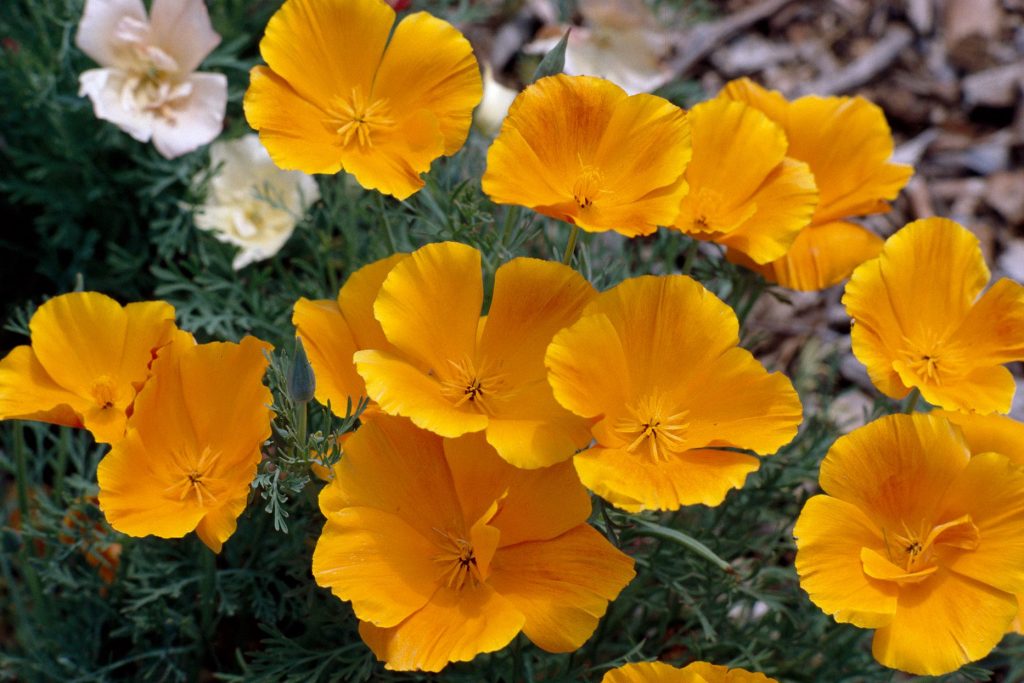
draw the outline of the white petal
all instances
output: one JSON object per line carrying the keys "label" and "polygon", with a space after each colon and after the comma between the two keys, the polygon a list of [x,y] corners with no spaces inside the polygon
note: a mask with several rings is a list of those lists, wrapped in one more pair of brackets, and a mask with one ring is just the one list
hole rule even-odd
{"label": "white petal", "polygon": [[134,101],[124,96],[127,74],[121,70],[104,68],[88,70],[82,73],[79,79],[80,85],[79,96],[89,96],[97,118],[111,122],[140,142],[148,142],[152,136],[154,123],[152,114],[136,107]]}
{"label": "white petal", "polygon": [[146,23],[146,12],[141,0],[87,0],[82,18],[75,36],[75,44],[86,54],[103,66],[108,67],[122,64],[123,58],[121,52],[122,42],[116,37],[117,27],[122,19],[127,17]]}
{"label": "white petal", "polygon": [[151,25],[154,42],[176,61],[181,75],[193,72],[221,41],[221,36],[213,29],[204,0],[154,0],[152,7]]}
{"label": "white petal", "polygon": [[160,116],[155,119],[153,129],[153,143],[160,154],[169,159],[178,157],[210,142],[218,136],[222,129],[227,97],[227,79],[223,74],[203,73],[194,73],[186,81],[192,85],[192,92],[182,105],[174,108],[172,116]]}

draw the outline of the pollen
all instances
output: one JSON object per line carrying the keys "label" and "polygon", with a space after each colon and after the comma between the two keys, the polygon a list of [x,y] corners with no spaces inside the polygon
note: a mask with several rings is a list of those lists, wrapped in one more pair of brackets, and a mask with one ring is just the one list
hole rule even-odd
{"label": "pollen", "polygon": [[602,187],[603,176],[600,170],[592,165],[584,164],[572,187],[572,192],[574,200],[581,209],[588,208],[593,205],[598,196],[604,193]]}
{"label": "pollen", "polygon": [[659,460],[686,449],[685,434],[690,424],[685,419],[689,411],[670,413],[663,397],[657,395],[644,398],[628,407],[629,417],[619,418],[615,423],[615,430],[630,442],[626,447],[627,451],[632,453],[645,444],[652,459]]}
{"label": "pollen", "polygon": [[340,98],[334,102],[338,117],[334,121],[337,133],[341,138],[342,145],[347,147],[355,140],[361,148],[373,147],[373,134],[393,128],[395,124],[390,114],[390,108],[387,99],[370,100],[362,95],[361,88],[353,88],[349,98]]}
{"label": "pollen", "polygon": [[458,591],[466,587],[474,588],[484,581],[479,568],[472,544],[468,541],[451,533],[435,529],[441,538],[439,545],[441,552],[434,558],[435,562],[441,566],[441,572],[439,580],[445,587]]}

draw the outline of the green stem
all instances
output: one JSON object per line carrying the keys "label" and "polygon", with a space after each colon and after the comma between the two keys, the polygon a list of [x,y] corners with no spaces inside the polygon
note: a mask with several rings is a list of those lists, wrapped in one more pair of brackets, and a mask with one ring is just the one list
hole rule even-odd
{"label": "green stem", "polygon": [[920,397],[920,390],[916,387],[911,390],[905,410],[906,414],[912,414],[915,410],[919,401]]}
{"label": "green stem", "polygon": [[54,499],[59,506],[63,504],[64,483],[67,463],[71,447],[70,440],[70,429],[62,428],[60,436],[60,444],[57,461],[55,468],[54,487]]}
{"label": "green stem", "polygon": [[13,446],[16,469],[16,485],[19,508],[23,525],[28,525],[29,505],[27,486],[27,466],[24,437],[22,424],[18,422],[13,427]]}
{"label": "green stem", "polygon": [[682,274],[686,275],[690,274],[698,252],[699,250],[699,242],[695,239],[691,239],[691,242],[685,252],[684,260],[681,271]]}
{"label": "green stem", "polygon": [[[306,449],[307,444],[308,420],[308,403],[304,402],[298,403],[297,415],[296,434],[298,442]],[[295,454],[298,459],[304,460],[308,460],[308,450],[303,453]]]}
{"label": "green stem", "polygon": [[393,254],[398,252],[397,242],[385,207],[383,197],[379,192],[375,192],[377,207],[384,225],[386,238],[390,252]]}
{"label": "green stem", "polygon": [[615,530],[614,525],[607,510],[607,507],[603,499],[598,498],[598,505],[607,530],[608,535],[611,539],[616,547],[621,548],[621,542],[619,537]]}
{"label": "green stem", "polygon": [[507,247],[514,227],[518,222],[520,211],[519,206],[511,206],[506,213],[501,242],[503,246]]}
{"label": "green stem", "polygon": [[200,609],[200,631],[203,645],[212,642],[213,632],[213,616],[216,597],[216,554],[203,544],[199,543],[199,550],[201,554],[200,563],[200,598],[201,602]]}
{"label": "green stem", "polygon": [[571,266],[571,264],[577,240],[579,229],[577,225],[573,224],[564,253],[562,260],[563,265]]}

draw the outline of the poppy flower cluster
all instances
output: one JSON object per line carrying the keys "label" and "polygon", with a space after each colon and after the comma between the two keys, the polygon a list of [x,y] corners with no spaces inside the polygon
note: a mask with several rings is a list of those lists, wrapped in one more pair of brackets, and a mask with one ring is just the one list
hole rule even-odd
{"label": "poppy flower cluster", "polygon": [[197,344],[190,334],[174,326],[174,308],[164,302],[141,302],[124,305],[96,292],[78,292],[57,296],[40,306],[30,321],[31,344],[14,348],[0,363],[0,419],[28,419],[88,429],[98,441],[111,444],[111,449],[98,465],[99,505],[113,529],[132,536],[181,537],[193,530],[216,553],[234,531],[260,458],[260,448],[271,432],[270,392],[262,383],[270,344],[248,336],[239,343]]}

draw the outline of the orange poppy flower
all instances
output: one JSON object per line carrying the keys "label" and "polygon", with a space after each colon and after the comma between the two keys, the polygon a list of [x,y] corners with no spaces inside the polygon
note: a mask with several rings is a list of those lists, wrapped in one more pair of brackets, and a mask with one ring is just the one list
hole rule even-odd
{"label": "orange poppy flower", "polygon": [[677,668],[663,662],[629,663],[606,673],[601,683],[778,683],[762,674],[737,668],[731,669],[706,662],[695,662],[681,668]]}
{"label": "orange poppy flower", "polygon": [[54,297],[40,306],[30,321],[31,345],[16,346],[0,363],[0,419],[28,419],[88,429],[98,442],[114,442],[124,435],[127,415],[138,391],[146,381],[155,350],[168,343],[174,330],[174,307],[162,301],[132,303],[123,307],[111,298],[97,292],[75,292]]}
{"label": "orange poppy flower", "polygon": [[380,416],[360,428],[346,443],[346,455],[335,468],[335,478],[320,494],[320,508],[328,519],[313,555],[313,576],[342,600],[351,601],[365,642],[388,669],[439,671],[449,662],[471,660],[479,653],[496,651],[509,643],[521,631],[541,648],[553,652],[573,652],[589,638],[608,605],[634,576],[633,562],[586,523],[591,510],[590,500],[567,461],[544,469],[520,470],[505,463],[478,433],[446,440],[396,417]]}
{"label": "orange poppy flower", "polygon": [[152,535],[176,539],[195,529],[202,541],[216,553],[234,531],[261,458],[261,444],[271,435],[271,393],[262,383],[270,344],[248,336],[239,343],[215,343],[196,345],[180,337],[153,364],[154,375],[140,393],[124,439],[116,443],[98,466],[99,504],[113,529],[132,536]]}
{"label": "orange poppy flower", "polygon": [[719,243],[744,253],[758,263],[766,263],[783,257],[799,233],[809,224],[817,202],[818,195],[813,176],[807,164],[787,157],[787,140],[782,128],[758,110],[742,103],[719,98],[694,106],[688,115],[692,129],[693,155],[684,175],[691,191],[682,200],[680,213],[673,226],[694,237]]}
{"label": "orange poppy flower", "polygon": [[104,541],[110,532],[101,519],[97,519],[93,512],[99,501],[93,496],[87,496],[73,503],[63,518],[58,540],[66,544],[80,543],[81,551],[88,565],[96,568],[101,579],[108,585],[114,582],[119,565],[122,548],[121,543]]}
{"label": "orange poppy flower", "polygon": [[984,413],[1009,411],[1015,389],[1013,375],[1001,364],[1024,359],[1024,287],[1004,278],[980,295],[991,277],[976,239],[970,232],[948,219],[930,218],[912,222],[888,239],[879,257],[858,267],[847,286],[842,300],[853,322],[852,341],[854,355],[865,365],[874,384],[883,394],[899,400],[915,387],[928,402],[947,409]]}
{"label": "orange poppy flower", "polygon": [[806,96],[789,103],[779,92],[766,90],[745,77],[726,84],[719,97],[744,102],[760,110],[783,128],[789,143],[787,155],[808,164],[813,173],[820,196],[811,224],[799,234],[784,257],[763,266],[740,254],[730,253],[730,259],[761,273],[766,279],[792,289],[810,291],[823,289],[846,279],[857,265],[877,255],[881,248],[881,238],[847,219],[851,217],[889,211],[888,201],[894,199],[912,175],[913,167],[889,162],[893,152],[893,140],[882,109],[863,98]]}
{"label": "orange poppy flower", "polygon": [[594,77],[557,75],[543,78],[526,88],[513,103],[497,137],[488,152],[487,167],[482,180],[483,190],[495,203],[520,205],[591,232],[613,230],[630,237],[653,233],[659,225],[670,225],[678,213],[680,200],[688,190],[682,175],[691,156],[689,124],[683,111],[665,99],[645,94],[631,96],[610,81]]}
{"label": "orange poppy flower", "polygon": [[581,417],[597,420],[591,431],[598,444],[573,458],[581,480],[587,487],[620,508],[633,512],[648,509],[672,510],[690,504],[720,505],[728,490],[742,486],[747,475],[759,467],[758,458],[731,449],[750,449],[763,454],[772,453],[793,438],[801,421],[801,403],[789,380],[781,373],[768,373],[749,352],[739,347],[738,324],[734,311],[691,278],[679,275],[662,277],[648,276],[627,280],[601,294],[586,307],[578,321],[555,335],[545,355],[550,384],[559,403]]}
{"label": "orange poppy flower", "polygon": [[449,438],[484,430],[488,442],[509,462],[520,467],[541,467],[567,459],[590,441],[588,423],[557,404],[548,385],[543,360],[546,346],[556,331],[573,322],[595,293],[591,285],[574,270],[558,263],[518,257],[498,268],[488,315],[482,318],[483,290],[480,253],[470,246],[448,242],[427,245],[393,267],[381,288],[373,309],[391,348],[358,351],[354,357],[359,374],[366,381],[366,391],[384,412],[409,418],[418,426]]}
{"label": "orange poppy flower", "polygon": [[373,313],[373,305],[382,284],[393,266],[406,258],[408,254],[395,254],[367,265],[352,273],[334,300],[310,300],[302,297],[295,303],[292,321],[303,344],[316,378],[315,399],[324,405],[330,404],[334,413],[343,418],[349,400],[354,408],[366,394],[365,384],[356,369],[351,356],[360,349],[382,349],[393,351]]}
{"label": "orange poppy flower", "polygon": [[363,186],[404,200],[424,185],[421,176],[438,156],[453,154],[461,148],[470,128],[472,111],[482,97],[482,80],[469,42],[451,25],[422,11],[406,16],[391,32],[397,15],[383,0],[287,0],[270,20],[259,48],[268,66],[254,66],[244,101],[245,115],[278,166],[287,170],[333,174],[344,168]]}
{"label": "orange poppy flower", "polygon": [[1016,594],[1024,593],[1024,469],[998,453],[971,454],[960,431],[942,417],[916,414],[884,417],[836,440],[821,466],[820,485],[826,495],[813,496],[805,505],[794,529],[798,549],[796,565],[802,587],[815,604],[838,621],[875,629],[873,656],[883,665],[920,675],[942,675],[987,655],[999,642],[1019,612]]}

